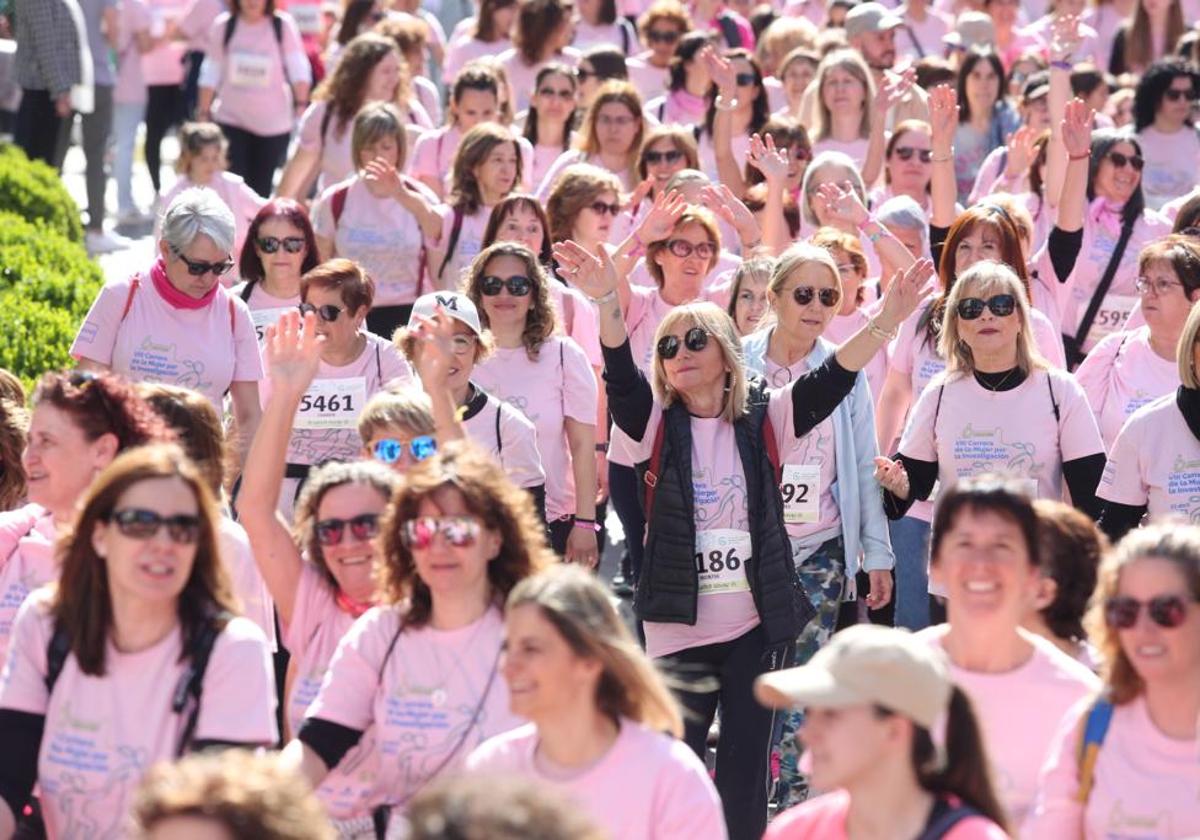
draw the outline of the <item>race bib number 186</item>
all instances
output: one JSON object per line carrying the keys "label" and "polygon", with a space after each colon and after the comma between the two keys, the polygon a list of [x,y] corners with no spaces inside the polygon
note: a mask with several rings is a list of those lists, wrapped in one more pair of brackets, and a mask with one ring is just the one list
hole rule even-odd
{"label": "race bib number 186", "polygon": [[714,529],[697,532],[695,560],[700,595],[750,591],[745,565],[751,558],[751,540],[749,532],[733,529]]}

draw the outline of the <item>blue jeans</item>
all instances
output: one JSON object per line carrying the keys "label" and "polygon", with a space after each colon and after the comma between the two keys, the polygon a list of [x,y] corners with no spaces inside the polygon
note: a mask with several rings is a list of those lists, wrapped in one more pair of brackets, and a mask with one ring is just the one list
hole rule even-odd
{"label": "blue jeans", "polygon": [[895,625],[914,631],[922,629],[930,624],[927,566],[929,551],[930,523],[910,516],[889,522],[890,539],[896,559],[895,572]]}
{"label": "blue jeans", "polygon": [[113,136],[115,141],[115,153],[113,169],[113,176],[117,187],[118,213],[129,213],[135,209],[132,186],[134,155],[138,129],[145,114],[145,103],[117,103],[114,108]]}

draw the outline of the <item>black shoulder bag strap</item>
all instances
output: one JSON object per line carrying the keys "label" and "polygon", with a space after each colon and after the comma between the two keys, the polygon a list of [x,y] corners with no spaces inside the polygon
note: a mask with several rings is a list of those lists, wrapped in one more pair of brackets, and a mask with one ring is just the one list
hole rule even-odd
{"label": "black shoulder bag strap", "polygon": [[47,672],[44,680],[48,695],[52,694],[56,683],[61,673],[70,652],[70,641],[64,628],[56,621],[54,625],[53,633],[47,647]]}
{"label": "black shoulder bag strap", "polygon": [[1069,370],[1074,369],[1084,358],[1083,346],[1101,306],[1112,284],[1133,231],[1136,222],[1126,222],[1122,226],[1120,235],[1105,271],[1080,322],[1078,330],[1075,337],[1064,335],[1064,342]]}
{"label": "black shoulder bag strap", "polygon": [[448,236],[447,247],[444,258],[438,271],[436,280],[440,281],[449,263],[453,257],[461,234],[464,217],[464,209],[460,203],[453,208],[452,226]]}
{"label": "black shoulder bag strap", "polygon": [[189,662],[175,689],[172,702],[172,711],[177,714],[181,714],[187,705],[189,697],[193,699],[176,749],[176,757],[182,757],[191,744],[198,721],[201,703],[204,677],[215,642],[225,626],[233,616],[223,612],[211,618],[203,627],[192,641],[188,657]]}
{"label": "black shoulder bag strap", "polygon": [[943,799],[938,798],[935,803],[925,827],[915,840],[940,840],[953,830],[955,826],[963,820],[974,816],[981,816],[980,812],[976,809],[966,805],[952,806]]}

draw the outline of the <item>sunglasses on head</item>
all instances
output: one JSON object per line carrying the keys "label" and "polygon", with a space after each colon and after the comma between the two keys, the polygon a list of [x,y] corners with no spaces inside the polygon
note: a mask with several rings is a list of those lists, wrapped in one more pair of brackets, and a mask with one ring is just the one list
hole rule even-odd
{"label": "sunglasses on head", "polygon": [[1164,93],[1164,99],[1174,102],[1186,99],[1192,100],[1196,99],[1194,90],[1191,88],[1184,90],[1172,88],[1168,88]]}
{"label": "sunglasses on head", "polygon": [[273,254],[277,252],[281,245],[286,252],[293,254],[299,253],[304,250],[306,243],[304,237],[288,237],[282,238],[271,236],[266,237],[260,237],[256,239],[257,246],[264,252],[268,254]]}
{"label": "sunglasses on head", "polygon": [[646,34],[647,40],[652,43],[674,43],[678,41],[680,37],[680,33],[675,30],[655,30],[651,29]]}
{"label": "sunglasses on head", "polygon": [[957,312],[959,317],[964,320],[974,320],[980,317],[986,306],[996,317],[1005,317],[1011,315],[1015,310],[1016,304],[1014,296],[1009,294],[999,294],[985,300],[980,298],[971,297],[960,300],[957,306]]}
{"label": "sunglasses on head", "polygon": [[757,84],[757,78],[754,73],[738,73],[735,77],[735,82],[738,87],[749,87]]}
{"label": "sunglasses on head", "polygon": [[1115,596],[1108,599],[1105,604],[1105,621],[1111,627],[1117,629],[1131,629],[1136,625],[1143,606],[1153,622],[1163,628],[1170,629],[1178,627],[1185,622],[1187,615],[1187,604],[1179,595],[1166,595],[1153,598],[1144,603],[1128,596]]}
{"label": "sunglasses on head", "polygon": [[332,518],[318,521],[315,526],[318,543],[322,546],[334,546],[340,544],[343,540],[347,524],[352,535],[356,540],[361,542],[371,540],[379,534],[379,515],[372,513],[357,515],[350,519]]}
{"label": "sunglasses on head", "polygon": [[1139,172],[1143,170],[1145,163],[1144,158],[1138,154],[1130,155],[1126,155],[1120,152],[1110,151],[1106,156],[1115,168],[1124,168],[1128,163],[1134,170]]}
{"label": "sunglasses on head", "polygon": [[450,546],[458,548],[472,545],[480,534],[481,526],[478,520],[471,516],[424,516],[405,521],[401,528],[401,540],[411,550],[421,550],[429,548],[433,543],[435,536],[440,533]]}
{"label": "sunglasses on head", "polygon": [[674,358],[678,354],[681,344],[692,352],[700,352],[707,346],[709,339],[709,333],[701,327],[693,327],[686,332],[681,340],[679,336],[673,335],[663,336],[658,342],[656,348],[659,357],[665,360]]}
{"label": "sunglasses on head", "polygon": [[393,438],[384,438],[376,442],[373,448],[373,454],[376,460],[386,464],[393,464],[400,460],[407,451],[415,461],[422,461],[436,453],[436,439],[429,435],[419,435],[407,441]]}
{"label": "sunglasses on head", "polygon": [[668,251],[678,258],[685,259],[695,254],[702,259],[709,260],[716,254],[716,246],[711,242],[704,242],[695,244],[682,239],[672,239],[666,243]]}
{"label": "sunglasses on head", "polygon": [[675,149],[664,151],[647,151],[643,157],[647,165],[657,165],[661,163],[674,164],[683,158],[683,153]]}
{"label": "sunglasses on head", "polygon": [[606,203],[601,201],[597,201],[589,205],[591,210],[599,215],[603,216],[607,213],[615,218],[621,212],[621,205],[618,203]]}
{"label": "sunglasses on head", "polygon": [[929,149],[917,149],[913,147],[897,147],[893,149],[893,153],[902,161],[909,161],[913,158],[914,154],[918,154],[920,162],[925,163],[931,162],[933,152]]}
{"label": "sunglasses on head", "polygon": [[841,294],[839,289],[831,287],[824,287],[817,289],[811,286],[796,286],[791,293],[795,302],[802,306],[806,306],[812,302],[815,297],[824,306],[831,309],[839,303]]}
{"label": "sunglasses on head", "polygon": [[234,264],[232,260],[228,258],[219,262],[212,262],[192,260],[179,251],[174,251],[177,258],[186,264],[188,273],[192,276],[200,277],[210,273],[217,277],[227,273],[233,268]]}
{"label": "sunglasses on head", "polygon": [[343,309],[331,304],[320,305],[319,307],[308,303],[302,303],[297,306],[302,315],[304,315],[314,311],[323,322],[333,322],[337,320]]}
{"label": "sunglasses on head", "polygon": [[185,514],[165,516],[153,511],[137,508],[130,508],[113,512],[109,518],[121,534],[132,539],[143,540],[151,540],[165,525],[170,541],[180,545],[190,545],[196,543],[200,534],[201,521],[198,516]]}
{"label": "sunglasses on head", "polygon": [[582,68],[576,68],[575,73],[576,76],[579,81],[583,81],[590,77],[595,77],[599,78],[600,74],[593,70],[580,67]]}
{"label": "sunglasses on head", "polygon": [[515,275],[506,279],[491,275],[481,277],[480,284],[480,291],[485,296],[498,296],[502,289],[506,289],[512,297],[524,297],[530,295],[532,288],[532,282],[529,277],[522,275]]}

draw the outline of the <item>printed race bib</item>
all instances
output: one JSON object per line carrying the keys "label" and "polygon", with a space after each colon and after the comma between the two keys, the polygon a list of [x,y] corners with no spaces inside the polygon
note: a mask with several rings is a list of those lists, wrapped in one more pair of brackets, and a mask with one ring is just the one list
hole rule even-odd
{"label": "printed race bib", "polygon": [[294,425],[295,429],[334,429],[355,428],[357,417],[366,402],[366,384],[364,377],[316,380],[301,398]]}
{"label": "printed race bib", "polygon": [[241,52],[233,52],[229,58],[231,84],[239,87],[260,88],[265,87],[269,84],[272,61],[270,56]]}
{"label": "printed race bib", "polygon": [[733,529],[716,529],[697,532],[695,559],[700,595],[750,591],[745,566],[751,555],[751,540],[749,532]]}
{"label": "printed race bib", "polygon": [[819,521],[819,502],[821,490],[819,465],[805,464],[806,465],[784,464],[780,489],[784,505],[784,521],[788,524],[811,524]]}
{"label": "printed race bib", "polygon": [[303,35],[319,35],[322,29],[321,16],[321,9],[319,4],[303,2],[288,3],[287,11],[295,21],[298,31]]}
{"label": "printed race bib", "polygon": [[1097,313],[1087,337],[1090,343],[1096,343],[1111,334],[1123,331],[1130,315],[1138,301],[1137,297],[1109,294],[1104,299]]}
{"label": "printed race bib", "polygon": [[290,308],[285,307],[283,308],[273,308],[254,310],[251,311],[251,316],[254,326],[258,342],[260,345],[264,342],[266,329],[269,326],[276,324],[284,313],[290,311]]}

